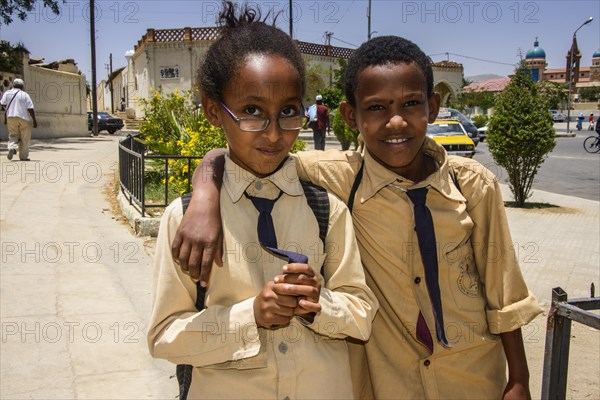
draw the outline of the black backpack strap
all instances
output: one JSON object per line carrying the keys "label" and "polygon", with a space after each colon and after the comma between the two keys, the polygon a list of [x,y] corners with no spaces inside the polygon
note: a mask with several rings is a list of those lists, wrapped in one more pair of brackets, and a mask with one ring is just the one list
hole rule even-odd
{"label": "black backpack strap", "polygon": [[[193,366],[184,364],[178,364],[176,367],[176,375],[179,385],[179,400],[186,400],[188,395],[189,389],[191,387]],[[197,296],[195,304],[198,311],[205,309],[205,301],[206,289],[196,282]],[[183,213],[185,213],[189,205],[192,195],[190,192],[181,196],[181,198]]]}
{"label": "black backpack strap", "polygon": [[347,206],[351,214],[353,209],[355,197],[363,176],[364,164],[364,159],[361,164],[361,166],[356,176],[352,186],[350,194],[348,199]]}
{"label": "black backpack strap", "polygon": [[456,170],[450,165],[449,166],[449,172],[453,182],[455,186],[462,195],[462,191],[460,185],[458,181]]}
{"label": "black backpack strap", "polygon": [[176,375],[179,385],[179,400],[187,400],[188,393],[191,386],[192,376],[192,372],[193,368],[191,365],[179,364],[176,367]]}
{"label": "black backpack strap", "polygon": [[319,236],[324,246],[326,245],[326,239],[329,223],[330,207],[329,198],[326,190],[321,187],[305,181],[300,181],[302,186],[309,206],[313,212],[317,220],[319,228]]}

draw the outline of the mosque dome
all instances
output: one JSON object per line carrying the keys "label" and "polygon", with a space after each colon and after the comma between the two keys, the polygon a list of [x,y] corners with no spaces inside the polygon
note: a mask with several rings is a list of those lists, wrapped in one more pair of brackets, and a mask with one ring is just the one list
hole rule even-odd
{"label": "mosque dome", "polygon": [[600,58],[600,49],[599,49],[593,53],[592,58]]}
{"label": "mosque dome", "polygon": [[540,47],[539,46],[539,42],[536,37],[536,39],[534,43],[534,47],[528,51],[526,55],[526,59],[536,59],[540,58],[545,59],[546,57],[545,51]]}

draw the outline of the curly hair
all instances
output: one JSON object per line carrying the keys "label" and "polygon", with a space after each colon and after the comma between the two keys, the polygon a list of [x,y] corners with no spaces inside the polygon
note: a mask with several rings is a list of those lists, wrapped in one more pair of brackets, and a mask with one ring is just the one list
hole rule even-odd
{"label": "curly hair", "polygon": [[397,36],[381,36],[372,39],[364,43],[353,53],[348,62],[344,79],[344,90],[346,98],[350,105],[355,106],[356,100],[354,94],[357,88],[359,74],[368,67],[399,63],[404,63],[409,64],[414,62],[422,72],[427,82],[427,96],[430,97],[433,93],[433,80],[432,61],[416,44],[404,38]]}
{"label": "curly hair", "polygon": [[249,56],[257,54],[264,55],[277,55],[287,60],[297,70],[301,85],[302,95],[305,91],[305,66],[299,50],[292,38],[274,25],[278,15],[273,16],[272,26],[265,22],[270,16],[270,12],[261,21],[261,11],[250,8],[247,4],[242,7],[237,17],[234,2],[228,1],[223,1],[223,8],[218,17],[218,25],[222,27],[221,34],[217,41],[211,45],[198,72],[198,80],[203,94],[213,99],[221,100],[225,86],[235,75],[242,63],[246,61]]}

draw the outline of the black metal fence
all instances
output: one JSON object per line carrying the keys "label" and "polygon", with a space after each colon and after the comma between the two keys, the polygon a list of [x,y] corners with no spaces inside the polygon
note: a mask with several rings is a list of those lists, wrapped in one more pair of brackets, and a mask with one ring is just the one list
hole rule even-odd
{"label": "black metal fence", "polygon": [[600,315],[588,311],[600,309],[600,298],[594,297],[594,287],[592,282],[590,298],[568,299],[567,293],[561,287],[553,288],[551,309],[548,316],[545,347],[542,387],[542,399],[565,399],[567,392],[567,383],[571,330],[571,321],[575,321],[600,330]]}
{"label": "black metal fence", "polygon": [[[144,218],[147,208],[161,208],[166,207],[169,203],[169,160],[186,160],[187,164],[187,192],[191,192],[191,177],[193,174],[193,169],[192,164],[193,160],[199,160],[203,157],[195,156],[165,155],[148,155],[145,145],[136,140],[134,135],[129,135],[119,142],[119,168],[120,186],[122,191],[128,199],[130,204],[136,208]],[[164,168],[157,169],[163,174],[164,188],[164,202],[159,202],[154,201],[148,202],[146,198],[146,174],[148,170],[162,163],[164,161]],[[152,162],[152,166],[147,165],[150,160],[157,160]]]}

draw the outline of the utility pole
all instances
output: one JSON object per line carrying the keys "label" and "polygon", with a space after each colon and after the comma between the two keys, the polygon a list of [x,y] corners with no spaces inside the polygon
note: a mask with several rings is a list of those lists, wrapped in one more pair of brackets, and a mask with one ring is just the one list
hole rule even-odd
{"label": "utility pole", "polygon": [[571,46],[567,71],[568,76],[569,80],[568,93],[567,121],[567,133],[571,133],[570,128],[570,121],[572,97],[572,89],[573,81],[575,77],[575,70],[577,66],[577,62],[574,51],[577,46],[576,32],[584,26],[592,22],[593,18],[594,17],[590,17],[584,22],[574,31],[573,35],[572,46]]}
{"label": "utility pole", "polygon": [[113,68],[112,57],[112,53],[110,53],[109,60],[109,77],[108,75],[110,92],[111,109],[111,113],[114,114],[115,110],[114,108],[113,93],[113,85],[112,76]]}
{"label": "utility pole", "polygon": [[367,12],[368,24],[368,40],[372,39],[371,38],[371,0],[368,0],[368,8]]}
{"label": "utility pole", "polygon": [[90,0],[90,26],[91,48],[91,58],[92,88],[91,87],[92,95],[92,110],[93,116],[92,133],[93,137],[98,135],[98,117],[97,115],[98,111],[97,107],[96,68],[96,62],[95,39],[95,7],[94,0]]}
{"label": "utility pole", "polygon": [[[333,32],[326,31],[325,33],[326,39],[327,53],[330,57],[332,55],[331,50],[331,37],[333,36]],[[330,64],[329,71],[329,87],[330,89],[333,85],[333,74],[332,67]]]}
{"label": "utility pole", "polygon": [[289,34],[292,39],[293,37],[293,0],[289,0]]}

